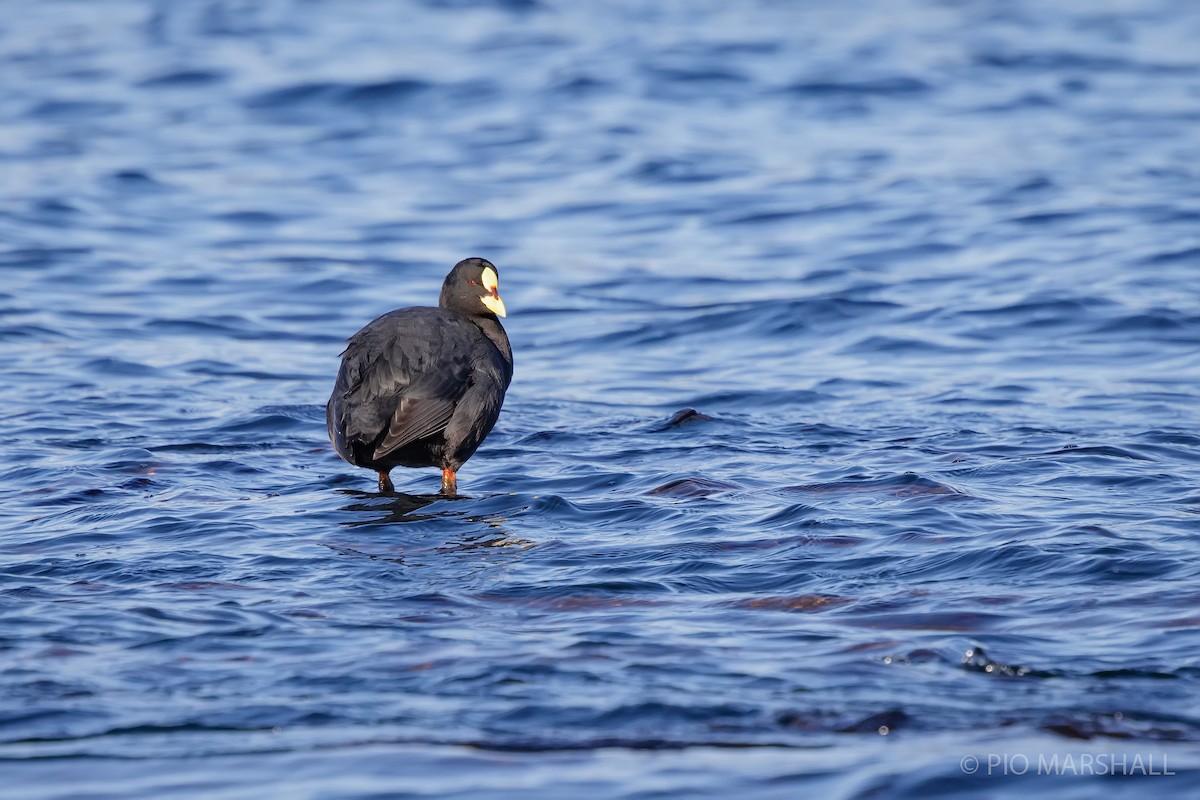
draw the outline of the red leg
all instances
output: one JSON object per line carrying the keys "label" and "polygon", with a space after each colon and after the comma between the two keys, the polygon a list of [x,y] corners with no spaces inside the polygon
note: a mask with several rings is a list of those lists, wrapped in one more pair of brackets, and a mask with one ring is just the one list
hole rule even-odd
{"label": "red leg", "polygon": [[456,477],[456,471],[451,469],[443,469],[442,476],[442,482],[441,493],[444,495],[453,496],[457,494]]}
{"label": "red leg", "polygon": [[394,492],[394,487],[387,472],[379,471],[378,474],[379,481],[378,482],[380,493],[390,493]]}

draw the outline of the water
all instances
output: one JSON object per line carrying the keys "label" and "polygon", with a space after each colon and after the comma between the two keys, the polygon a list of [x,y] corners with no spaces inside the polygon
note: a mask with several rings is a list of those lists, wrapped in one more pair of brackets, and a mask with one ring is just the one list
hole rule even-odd
{"label": "water", "polygon": [[[10,797],[670,797],[1182,796],[1200,791],[1200,582],[1200,192],[1200,12],[1190,0],[1086,2],[613,3],[503,2],[56,2],[16,2],[0,24],[0,411],[8,434],[0,459],[0,770]],[[373,475],[337,461],[324,436],[323,410],[344,338],[383,310],[433,302],[445,271],[468,254],[499,264],[517,370],[499,426],[459,476],[466,500],[436,499],[437,471],[396,471],[398,498],[373,494]],[[1129,759],[1120,772],[1175,772],[1113,782],[1094,766],[1106,753]]]}

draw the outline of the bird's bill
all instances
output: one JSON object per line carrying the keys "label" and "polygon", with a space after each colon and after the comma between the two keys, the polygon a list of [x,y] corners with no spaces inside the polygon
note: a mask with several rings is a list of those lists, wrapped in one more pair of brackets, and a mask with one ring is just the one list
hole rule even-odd
{"label": "bird's bill", "polygon": [[489,294],[482,297],[481,301],[486,308],[498,317],[506,317],[506,308],[498,293],[498,277],[495,271],[489,267],[484,269],[482,275],[482,285]]}
{"label": "bird's bill", "polygon": [[495,315],[502,318],[506,316],[506,309],[503,300],[496,294],[494,295],[486,295],[480,299],[484,306]]}

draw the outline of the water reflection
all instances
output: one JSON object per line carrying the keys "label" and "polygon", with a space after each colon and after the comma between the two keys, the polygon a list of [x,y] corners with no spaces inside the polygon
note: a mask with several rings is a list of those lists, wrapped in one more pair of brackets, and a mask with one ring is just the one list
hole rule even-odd
{"label": "water reflection", "polygon": [[[342,489],[338,492],[355,500],[343,506],[338,510],[356,514],[353,518],[340,521],[340,525],[350,528],[360,528],[437,521],[453,522],[454,528],[447,528],[447,534],[466,525],[471,532],[454,537],[453,541],[435,548],[439,552],[447,552],[510,546],[531,547],[533,542],[514,536],[502,524],[509,521],[507,516],[497,513],[465,514],[466,510],[478,503],[493,498],[474,498],[464,495],[449,497],[439,494],[422,494],[416,495],[401,493],[384,494],[354,490]],[[420,512],[441,500],[446,506],[429,513]],[[362,512],[369,512],[371,516],[362,516]]]}
{"label": "water reflection", "polygon": [[[469,500],[466,496],[449,497],[438,494],[413,495],[401,493],[389,493],[385,494],[356,490],[342,489],[338,492],[356,501],[340,507],[340,510],[352,512],[369,512],[383,514],[369,518],[358,517],[341,521],[340,525],[350,527],[395,523],[413,522],[435,518],[444,514],[427,514],[415,513],[438,501],[455,502]],[[447,510],[446,514],[453,513]]]}

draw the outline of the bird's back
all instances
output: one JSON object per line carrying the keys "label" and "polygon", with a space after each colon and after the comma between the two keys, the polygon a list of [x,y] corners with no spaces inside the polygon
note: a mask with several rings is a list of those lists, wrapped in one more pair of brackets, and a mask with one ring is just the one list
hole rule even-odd
{"label": "bird's back", "polygon": [[330,440],[339,454],[350,463],[367,466],[406,444],[444,430],[460,400],[475,383],[496,381],[501,399],[511,376],[511,366],[480,328],[458,313],[439,308],[415,307],[393,311],[379,317],[350,338],[326,411]]}

